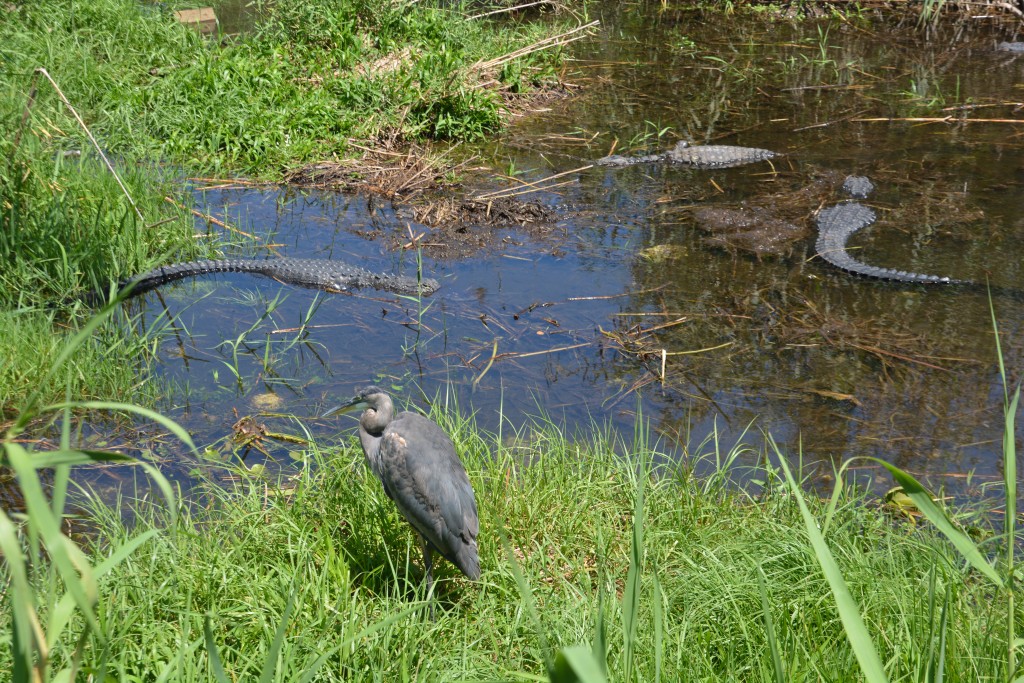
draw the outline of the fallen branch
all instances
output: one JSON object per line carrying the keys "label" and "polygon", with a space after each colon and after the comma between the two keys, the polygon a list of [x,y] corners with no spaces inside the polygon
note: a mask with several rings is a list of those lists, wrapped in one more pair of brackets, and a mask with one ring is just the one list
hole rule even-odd
{"label": "fallen branch", "polygon": [[566,175],[583,171],[593,167],[593,165],[586,165],[586,166],[562,172],[542,179],[535,182],[519,181],[528,189],[522,190],[500,190],[475,196],[471,198],[478,201],[508,197],[531,193],[537,191],[542,191],[554,187],[563,185],[566,183],[560,183],[553,185],[540,185],[543,183],[562,177]]}
{"label": "fallen branch", "polygon": [[989,123],[1012,124],[1024,124],[1024,120],[1020,119],[962,119],[949,116],[944,117],[922,117],[890,118],[882,117],[872,118],[850,119],[853,122],[901,122],[924,123]]}

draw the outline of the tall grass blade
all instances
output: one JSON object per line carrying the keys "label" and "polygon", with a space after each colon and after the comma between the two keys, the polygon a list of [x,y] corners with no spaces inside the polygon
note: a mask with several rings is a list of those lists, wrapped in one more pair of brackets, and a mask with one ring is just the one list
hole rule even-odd
{"label": "tall grass blade", "polygon": [[[599,574],[597,588],[597,607],[595,620],[594,639],[592,650],[595,658],[601,666],[602,672],[607,676],[607,658],[608,652],[606,616],[604,603],[605,599],[604,582],[606,578],[602,569]],[[598,548],[604,547],[602,534],[598,528]]]}
{"label": "tall grass blade", "polygon": [[0,509],[0,550],[3,554],[10,583],[8,590],[13,619],[12,637],[13,679],[14,683],[26,683],[33,679],[32,671],[36,664],[35,651],[41,652],[39,666],[44,666],[47,652],[45,648],[45,636],[42,630],[35,607],[34,593],[28,578],[27,565],[17,535],[16,527],[1,507]]}
{"label": "tall grass blade", "polygon": [[799,485],[793,476],[785,457],[781,453],[775,441],[769,435],[768,439],[781,464],[791,491],[798,504],[813,550],[832,591],[843,626],[865,678],[870,683],[887,683],[888,679],[877,651],[864,623],[857,605],[846,584],[842,574],[807,505]]}
{"label": "tall grass blade", "polygon": [[1003,441],[1002,445],[1004,468],[1004,498],[1005,502],[1004,529],[1006,552],[1007,610],[1007,673],[1008,679],[1017,673],[1016,652],[1018,647],[1015,632],[1016,611],[1015,606],[1015,556],[1016,534],[1015,530],[1017,494],[1017,475],[1015,441],[1015,418],[1018,407],[1020,394],[1020,383],[1014,392],[1012,399],[1009,397],[1006,370],[1000,342],[998,323],[990,290],[988,296],[998,364],[1004,391],[1004,402],[1005,408]]}
{"label": "tall grass blade", "polygon": [[49,381],[63,366],[66,361],[77,352],[82,345],[93,336],[94,332],[98,329],[120,304],[118,300],[105,306],[89,319],[85,323],[79,331],[67,341],[63,349],[49,367],[46,374],[40,382],[37,391],[29,396],[19,414],[8,430],[8,437],[12,438],[21,433],[31,420],[36,416],[35,407],[40,400],[43,392]]}
{"label": "tall grass blade", "polygon": [[773,618],[771,614],[766,579],[762,567],[758,564],[757,569],[758,581],[766,632],[772,658],[773,667],[776,683],[786,683],[786,678],[779,647]]}
{"label": "tall grass blade", "polygon": [[31,462],[31,456],[21,445],[9,442],[4,445],[10,465],[16,473],[31,524],[39,533],[45,545],[51,561],[63,580],[67,591],[72,597],[92,630],[98,631],[98,624],[93,608],[97,595],[97,587],[91,568],[83,552],[60,531],[60,520],[53,513],[45,497],[40,480]]}
{"label": "tall grass blade", "polygon": [[291,590],[282,617],[270,649],[268,652],[259,681],[262,683],[270,683],[273,679],[281,649],[289,623],[291,613],[294,607],[295,595],[294,590]]}
{"label": "tall grass blade", "polygon": [[948,625],[949,608],[951,601],[951,586],[947,585],[940,618],[939,633],[939,644],[937,660],[937,667],[934,674],[933,683],[943,683],[944,679]]}
{"label": "tall grass blade", "polygon": [[[126,559],[139,547],[157,534],[158,530],[152,529],[135,537],[116,548],[114,552],[106,559],[93,567],[93,574],[97,581]],[[50,616],[48,624],[47,643],[50,648],[54,647],[74,612],[75,603],[70,595],[65,595],[58,603]]]}
{"label": "tall grass blade", "polygon": [[663,665],[664,647],[664,633],[663,592],[660,580],[658,578],[657,574],[652,575],[654,597],[653,610],[655,653],[655,683],[660,683]]}
{"label": "tall grass blade", "polygon": [[114,462],[129,463],[135,461],[132,457],[113,452],[85,449],[81,450],[62,450],[47,452],[36,452],[31,454],[30,465],[36,469],[47,469],[68,466],[91,464],[99,462]]}
{"label": "tall grass blade", "polygon": [[987,561],[973,541],[963,532],[956,528],[948,516],[935,502],[931,494],[913,476],[881,459],[871,457],[867,458],[884,466],[928,520],[943,533],[972,566],[987,577],[999,588],[1003,588],[1005,583],[992,564]]}
{"label": "tall grass blade", "polygon": [[498,533],[512,572],[523,600],[540,642],[544,666],[550,678],[554,676],[554,664],[551,654],[551,650],[532,596],[532,592],[520,568],[512,550],[511,544],[508,538],[504,521],[499,521],[498,528]]}
{"label": "tall grass blade", "polygon": [[1017,670],[1015,626],[1016,613],[1015,606],[1015,559],[1014,554],[1016,542],[1015,524],[1017,513],[1016,507],[1017,495],[1017,477],[1015,439],[1015,419],[1020,397],[1020,386],[1018,385],[1006,409],[1003,442],[1004,482],[1004,497],[1005,503],[1004,530],[1006,553],[1007,609],[1007,638],[1008,648],[1007,657],[1008,671],[1013,675]]}
{"label": "tall grass blade", "polygon": [[233,683],[227,675],[224,669],[216,644],[211,624],[211,613],[207,613],[204,617],[204,637],[211,670],[218,683]]}
{"label": "tall grass blade", "polygon": [[633,523],[630,562],[622,600],[622,611],[625,667],[624,679],[630,681],[634,679],[633,671],[637,625],[640,603],[640,581],[642,568],[645,484],[647,477],[646,464],[642,464],[638,478]]}

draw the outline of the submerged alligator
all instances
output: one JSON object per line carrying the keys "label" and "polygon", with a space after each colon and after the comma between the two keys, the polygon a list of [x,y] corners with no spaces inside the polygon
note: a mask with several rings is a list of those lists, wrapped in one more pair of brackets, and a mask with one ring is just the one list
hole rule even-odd
{"label": "submerged alligator", "polygon": [[842,186],[844,191],[854,198],[821,210],[816,221],[819,233],[815,247],[817,254],[827,262],[843,270],[859,275],[881,279],[909,283],[974,285],[971,281],[872,266],[864,263],[851,256],[846,249],[847,242],[853,234],[875,222],[876,214],[872,209],[856,201],[857,198],[865,198],[875,189],[870,180],[862,176],[848,176]]}
{"label": "submerged alligator", "polygon": [[151,290],[168,282],[192,276],[220,272],[239,272],[265,275],[286,283],[333,292],[347,291],[353,289],[372,288],[400,294],[431,295],[441,287],[437,280],[377,273],[338,261],[321,259],[280,257],[267,259],[231,259],[203,260],[173,264],[156,268],[148,272],[123,281],[120,286],[129,290],[129,297]]}
{"label": "submerged alligator", "polygon": [[773,158],[780,155],[773,151],[764,149],[727,145],[700,145],[692,146],[686,141],[679,141],[675,147],[663,153],[658,154],[634,156],[610,155],[597,160],[595,164],[606,166],[622,166],[663,161],[690,166],[699,169],[714,169],[734,167],[753,163]]}

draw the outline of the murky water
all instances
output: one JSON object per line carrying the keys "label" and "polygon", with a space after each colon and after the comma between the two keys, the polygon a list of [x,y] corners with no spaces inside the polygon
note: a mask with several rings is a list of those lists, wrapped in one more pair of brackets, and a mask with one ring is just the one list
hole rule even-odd
{"label": "murky water", "polygon": [[[168,311],[176,322],[160,351],[157,373],[170,389],[161,409],[230,458],[244,450],[231,440],[237,420],[250,415],[270,431],[332,439],[355,424],[349,417],[325,423],[314,416],[370,379],[420,403],[448,392],[487,429],[497,430],[501,415],[514,426],[543,411],[572,430],[598,422],[631,431],[638,406],[667,444],[699,443],[716,430],[727,447],[745,433],[757,445],[761,428],[807,460],[834,463],[861,454],[883,457],[957,491],[998,474],[1002,398],[987,299],[980,291],[898,286],[839,273],[813,256],[813,212],[841,196],[814,182],[853,172],[871,177],[879,188],[869,201],[881,218],[854,241],[860,259],[875,265],[975,279],[1024,289],[1024,112],[1024,57],[994,52],[995,36],[925,41],[920,33],[840,21],[792,23],[607,3],[599,36],[573,46],[568,80],[575,94],[515,123],[497,144],[481,152],[497,171],[515,169],[515,180],[477,179],[484,190],[516,186],[582,167],[611,151],[665,150],[679,139],[770,148],[786,155],[772,163],[710,172],[660,165],[578,170],[552,191],[523,196],[558,208],[559,218],[546,237],[493,229],[491,249],[460,260],[436,260],[425,247],[422,268],[443,283],[442,291],[422,303],[372,292],[332,296],[246,275],[210,276],[166,287],[145,297],[150,325]],[[335,258],[383,271],[416,272],[416,251],[388,252],[386,235],[432,233],[401,209],[369,198],[222,188],[197,194],[209,212],[234,216],[242,229],[258,236],[242,252]],[[695,208],[774,205],[806,232],[783,255],[759,257],[715,243],[697,223]],[[999,295],[995,304],[1007,368],[1015,382],[1024,362],[1024,299]],[[264,438],[262,445],[282,464],[300,447]],[[267,456],[250,449],[246,464],[263,463]]]}

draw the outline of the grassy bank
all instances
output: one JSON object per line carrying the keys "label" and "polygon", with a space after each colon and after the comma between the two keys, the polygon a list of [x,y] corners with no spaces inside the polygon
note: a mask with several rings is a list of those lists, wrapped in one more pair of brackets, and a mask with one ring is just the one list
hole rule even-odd
{"label": "grassy bank", "polygon": [[61,374],[50,373],[69,338],[83,327],[90,305],[80,299],[88,290],[106,291],[111,282],[145,270],[160,261],[206,253],[210,247],[206,240],[195,240],[193,216],[164,201],[165,193],[176,194],[153,168],[121,165],[119,181],[87,147],[81,156],[65,157],[59,131],[44,120],[36,120],[21,128],[21,113],[26,103],[8,92],[0,95],[0,123],[9,134],[0,140],[0,359],[0,427],[35,389],[44,388],[44,402],[53,402],[69,392],[79,398],[136,396],[141,400],[139,377],[150,341],[126,314],[110,318]]}
{"label": "grassy bank", "polygon": [[[551,26],[536,24],[497,25],[458,4],[440,6],[372,0],[309,0],[264,5],[264,19],[249,35],[230,40],[202,39],[194,30],[176,23],[169,12],[131,0],[97,0],[83,4],[64,0],[41,0],[16,4],[0,23],[0,60],[6,64],[5,85],[26,92],[28,78],[36,67],[47,67],[106,147],[118,154],[166,160],[214,172],[241,172],[275,178],[288,166],[347,155],[351,139],[365,145],[379,139],[400,140],[426,139],[471,140],[499,129],[508,96],[552,81],[559,50],[541,50],[512,60],[505,56],[555,32]],[[59,127],[73,137],[79,134],[63,112],[54,111]],[[58,109],[53,91],[40,92],[40,107]]]}
{"label": "grassy bank", "polygon": [[[864,680],[859,662],[802,516],[798,498],[777,470],[753,473],[771,484],[754,495],[728,483],[726,471],[752,454],[704,447],[705,457],[718,459],[718,475],[698,480],[687,464],[650,470],[661,454],[642,432],[628,444],[600,435],[573,442],[552,425],[501,437],[480,433],[466,420],[438,415],[463,454],[480,507],[483,578],[471,584],[442,562],[438,619],[430,623],[420,586],[419,554],[411,533],[368,470],[356,443],[309,453],[310,466],[281,483],[243,479],[228,489],[210,485],[202,505],[179,505],[174,521],[160,505],[140,505],[139,522],[128,530],[117,510],[92,500],[89,516],[97,526],[87,551],[95,563],[113,555],[123,560],[102,577],[95,606],[97,630],[78,642],[83,623],[78,619],[50,653],[54,671],[66,665],[79,642],[82,671],[124,680],[248,680],[273,670],[272,680],[295,681],[309,671],[312,680],[546,680],[545,663],[559,648],[583,644],[567,653],[607,662],[608,680]],[[866,494],[840,484],[832,500],[807,500],[890,680],[1006,681],[1006,602],[928,526],[913,527],[887,514]],[[41,570],[32,577],[43,606],[56,604],[61,583]],[[120,549],[141,536],[144,543],[129,557]],[[0,646],[0,670],[10,667],[9,648]],[[7,633],[11,614],[5,601],[0,625]],[[552,680],[576,680],[552,665]]]}

